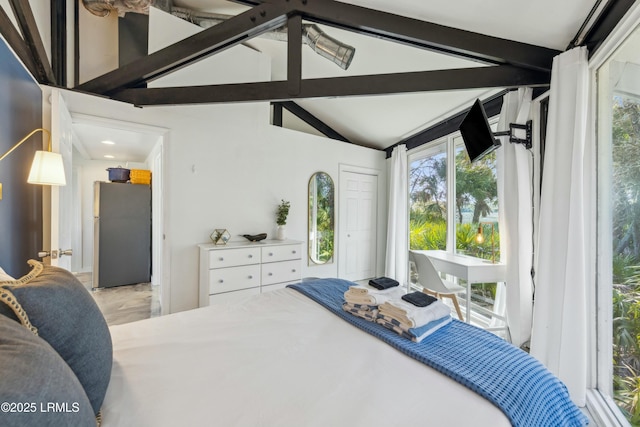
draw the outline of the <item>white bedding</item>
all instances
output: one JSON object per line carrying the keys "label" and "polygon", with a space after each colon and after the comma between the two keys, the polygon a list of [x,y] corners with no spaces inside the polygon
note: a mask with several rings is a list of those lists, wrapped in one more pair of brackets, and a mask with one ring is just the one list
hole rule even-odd
{"label": "white bedding", "polygon": [[298,292],[290,289],[284,289],[247,298],[242,304],[213,306],[110,328],[114,349],[113,373],[103,407],[103,427],[134,426],[306,427],[377,426],[510,426],[508,420],[498,408],[472,391],[432,369],[412,359],[346,322]]}

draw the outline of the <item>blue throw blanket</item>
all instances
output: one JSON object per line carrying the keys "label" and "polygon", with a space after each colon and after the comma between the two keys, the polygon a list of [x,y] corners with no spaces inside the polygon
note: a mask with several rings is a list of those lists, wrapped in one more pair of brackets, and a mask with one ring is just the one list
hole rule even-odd
{"label": "blue throw blanket", "polygon": [[538,361],[523,351],[491,333],[457,320],[435,332],[418,344],[400,336],[380,325],[349,314],[342,309],[344,293],[354,283],[339,279],[319,279],[289,286],[307,296],[354,325],[378,338],[409,356],[433,368],[457,381],[489,400],[503,411],[513,425],[522,427],[583,426],[588,425],[588,419],[570,399],[565,385]]}

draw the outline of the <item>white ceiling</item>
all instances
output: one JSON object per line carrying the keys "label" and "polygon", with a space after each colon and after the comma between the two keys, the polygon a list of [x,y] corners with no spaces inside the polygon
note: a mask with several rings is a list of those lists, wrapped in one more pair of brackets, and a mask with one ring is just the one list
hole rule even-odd
{"label": "white ceiling", "polygon": [[[560,50],[564,50],[576,34],[597,0],[540,0],[536,1],[526,0],[349,0],[344,2],[480,33]],[[353,142],[366,146],[383,149],[470,106],[476,98],[485,98],[500,90],[473,90],[340,98],[295,100],[298,104]],[[303,78],[331,77],[469,67],[478,67],[478,63],[357,34],[337,28],[322,27],[329,35],[356,48],[356,52],[350,68],[346,71],[314,53],[310,48],[303,46]],[[272,80],[286,79],[286,43],[258,37],[246,43],[272,57]],[[174,0],[175,5],[209,12],[237,14],[248,8],[225,0]],[[91,156],[102,156],[105,149],[90,142],[88,138],[101,139],[96,130],[79,129],[78,133]],[[134,141],[122,135],[123,141]]]}
{"label": "white ceiling", "polygon": [[120,129],[110,126],[84,122],[86,123],[74,123],[73,126],[75,134],[74,145],[85,159],[121,162],[123,166],[127,162],[142,163],[146,161],[149,154],[160,138],[156,135],[130,130]]}

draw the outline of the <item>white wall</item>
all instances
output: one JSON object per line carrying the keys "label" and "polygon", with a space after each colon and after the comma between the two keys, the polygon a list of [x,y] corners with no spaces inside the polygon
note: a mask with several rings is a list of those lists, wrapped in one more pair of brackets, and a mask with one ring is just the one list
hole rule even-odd
{"label": "white wall", "polygon": [[[333,177],[337,189],[339,164],[347,164],[380,171],[379,192],[378,275],[384,271],[384,240],[386,225],[386,175],[385,156],[383,152],[303,133],[270,126],[270,104],[257,103],[139,108],[100,97],[67,91],[63,95],[71,112],[161,127],[169,129],[164,142],[164,173],[165,257],[170,267],[170,312],[196,308],[198,301],[198,243],[207,242],[214,228],[227,228],[235,240],[243,239],[239,234],[267,232],[272,237],[275,232],[275,209],[281,199],[290,200],[291,208],[287,229],[289,238],[304,241],[305,255],[301,276],[328,277],[337,275],[337,263],[320,266],[308,266],[306,259],[307,209],[307,187],[310,176],[317,171],[325,171]],[[172,84],[202,84],[228,80],[232,76],[250,80],[265,79],[270,75],[270,62],[267,56],[242,45],[157,81],[153,85]],[[178,38],[191,31],[182,20],[175,27],[163,21],[158,30],[164,35],[173,34]],[[82,183],[94,180],[92,174],[101,175],[105,165],[95,166],[94,172],[85,171]],[[157,49],[169,40],[150,42],[150,47]],[[175,19],[159,13],[161,21]]]}
{"label": "white wall", "polygon": [[[198,297],[198,254],[196,244],[207,242],[212,229],[227,228],[236,240],[240,234],[266,232],[272,236],[275,231],[275,208],[281,199],[290,200],[292,206],[287,226],[289,238],[306,241],[307,187],[310,176],[318,170],[328,172],[337,184],[340,163],[380,170],[379,197],[380,206],[386,206],[386,170],[383,152],[271,126],[269,122],[269,105],[265,103],[185,107],[139,108],[98,97],[66,91],[63,95],[71,112],[170,128],[165,149],[165,227],[170,263],[171,312],[196,308]],[[302,276],[328,277],[337,275],[337,263],[310,267],[303,261]],[[379,212],[378,275],[384,271],[384,234],[387,209],[381,208]],[[95,174],[101,175],[104,164],[95,167]],[[94,179],[84,176],[83,182]]]}
{"label": "white wall", "polygon": [[[193,307],[197,301],[196,287],[186,294],[184,289],[176,287],[176,278],[190,278],[195,281],[198,267],[197,252],[193,242],[206,242],[214,228],[227,228],[235,240],[243,240],[239,235],[266,232],[272,237],[275,232],[275,209],[282,198],[291,202],[290,216],[287,225],[288,238],[306,241],[307,225],[307,191],[309,177],[318,170],[327,172],[338,182],[339,163],[344,163],[381,170],[382,175],[379,199],[386,206],[386,184],[383,153],[323,138],[278,128],[268,125],[268,107],[255,105],[263,111],[262,120],[247,120],[253,106],[236,107],[247,112],[236,114],[226,106],[209,107],[216,119],[209,130],[198,118],[182,128],[179,143],[172,132],[168,156],[171,178],[169,183],[170,205],[169,220],[172,224],[171,243],[172,310]],[[305,261],[301,276],[329,277],[337,275],[337,263],[321,266],[307,266]],[[379,261],[379,268],[383,272],[383,262]],[[383,225],[386,215],[380,216]]]}
{"label": "white wall", "polygon": [[[80,35],[79,52],[79,83],[83,83],[108,72],[118,68],[119,63],[118,36],[118,17],[116,13],[112,13],[106,17],[99,17],[92,14],[81,4],[79,4],[78,11],[78,22]],[[73,70],[73,61],[69,66]],[[73,51],[73,45],[68,48]]]}

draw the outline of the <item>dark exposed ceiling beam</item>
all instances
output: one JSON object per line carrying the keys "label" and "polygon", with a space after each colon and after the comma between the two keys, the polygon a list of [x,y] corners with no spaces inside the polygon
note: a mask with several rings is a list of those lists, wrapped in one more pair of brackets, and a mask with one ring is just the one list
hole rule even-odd
{"label": "dark exposed ceiling beam", "polygon": [[158,51],[78,86],[77,90],[107,95],[122,88],[135,86],[165,75],[199,60],[239,44],[249,39],[283,25],[286,21],[286,14],[289,9],[288,3],[278,2],[271,4],[261,5]]}
{"label": "dark exposed ceiling beam", "polygon": [[[273,103],[275,107],[276,105],[284,108],[308,124],[321,133],[329,138],[345,142],[352,143],[348,139],[339,133],[305,109],[294,102],[290,101],[281,102]],[[280,126],[282,125],[282,121],[280,119]]]}
{"label": "dark exposed ceiling beam", "polygon": [[[316,1],[302,0],[285,0],[290,2],[297,12],[301,13],[304,19],[392,41],[494,64],[507,64],[540,70],[551,70],[553,57],[560,53],[556,50],[454,28],[354,5],[331,0]],[[264,3],[264,0],[255,1],[235,1],[239,3],[252,6]]]}
{"label": "dark exposed ceiling beam", "polygon": [[305,79],[300,82],[300,93],[291,95],[289,81],[278,81],[200,86],[125,89],[112,95],[116,99],[140,106],[240,102],[263,101],[285,101],[291,99],[342,96],[377,95],[415,92],[500,87],[508,88],[523,86],[544,86],[549,84],[549,73],[524,69],[507,65],[497,66],[386,74],[314,79]]}
{"label": "dark exposed ceiling beam", "polygon": [[46,54],[46,51],[30,6],[28,0],[9,0],[15,17],[17,21],[26,44],[30,50],[32,59],[37,71],[37,80],[42,83],[55,84],[55,77]]}
{"label": "dark exposed ceiling beam", "polygon": [[51,4],[50,18],[51,30],[51,66],[56,80],[61,87],[66,87],[67,71],[67,4],[66,0],[54,0],[50,2]]}
{"label": "dark exposed ceiling beam", "polygon": [[[300,14],[302,18],[401,43],[496,64],[508,64],[530,69],[548,71],[551,67],[553,57],[560,52],[554,50],[484,35],[330,0],[317,1],[299,0],[271,0],[255,6],[250,10],[159,51],[81,85],[76,89],[100,94],[109,95],[121,89],[135,87],[247,40],[284,24],[288,18]],[[297,47],[290,45],[291,52]],[[296,80],[289,80],[294,85]]]}
{"label": "dark exposed ceiling beam", "polygon": [[272,123],[274,126],[281,127],[283,126],[283,108],[282,103],[272,103],[273,110]]}
{"label": "dark exposed ceiling beam", "polygon": [[[567,48],[569,50],[580,45],[587,46],[590,56],[594,54],[635,2],[635,0],[609,0],[600,11],[601,3],[596,3],[589,15]],[[400,144],[406,144],[408,149],[414,148],[435,140],[458,130],[460,123],[469,109],[467,109],[448,118],[385,149],[386,154],[389,158],[394,147]],[[483,102],[486,113],[490,117],[499,113],[502,102],[502,96],[506,90]],[[533,98],[539,97],[546,88],[538,88],[534,90]],[[546,125],[542,122],[541,131],[546,131]]]}
{"label": "dark exposed ceiling beam", "polygon": [[39,81],[40,76],[32,58],[30,49],[22,38],[20,34],[13,24],[9,17],[2,7],[0,5],[0,32],[9,45],[33,76]]}
{"label": "dark exposed ceiling beam", "polygon": [[590,57],[599,48],[608,36],[635,2],[635,0],[610,0],[600,15],[589,30],[581,44],[587,47]]}
{"label": "dark exposed ceiling beam", "polygon": [[552,58],[561,52],[550,49],[453,28],[357,6],[330,0],[320,2],[312,1],[308,2],[304,1],[300,10],[305,18],[330,25],[335,25],[361,33],[371,35],[393,41],[446,53],[496,64],[508,64],[541,70],[551,70]]}
{"label": "dark exposed ceiling beam", "polygon": [[287,25],[287,30],[288,34],[287,41],[287,80],[289,83],[289,92],[293,95],[299,95],[302,77],[302,19],[300,15],[294,15],[289,17]]}

